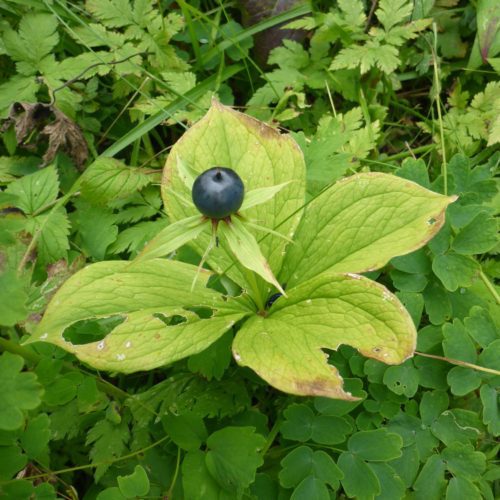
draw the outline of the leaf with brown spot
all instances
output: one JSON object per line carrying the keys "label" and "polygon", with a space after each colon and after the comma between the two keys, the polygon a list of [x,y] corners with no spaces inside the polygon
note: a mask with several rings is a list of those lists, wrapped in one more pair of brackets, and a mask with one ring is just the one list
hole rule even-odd
{"label": "leaf with brown spot", "polygon": [[320,396],[349,400],[356,400],[353,396],[343,390],[343,381],[336,368],[328,363],[328,357],[321,349],[337,350],[340,345],[350,345],[366,356],[390,364],[397,364],[412,356],[416,342],[416,330],[409,314],[397,298],[381,285],[361,276],[330,273],[324,273],[288,291],[289,298],[282,297],[273,304],[267,318],[255,317],[245,323],[235,338],[233,345],[234,357],[240,365],[249,367],[270,384],[285,392],[299,395]]}

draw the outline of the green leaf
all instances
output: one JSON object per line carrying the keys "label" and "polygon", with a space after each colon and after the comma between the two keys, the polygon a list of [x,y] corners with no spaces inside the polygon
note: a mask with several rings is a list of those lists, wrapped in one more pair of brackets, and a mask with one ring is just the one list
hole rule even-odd
{"label": "green leaf", "polygon": [[339,272],[363,272],[380,268],[395,256],[413,251],[422,246],[438,232],[444,221],[444,210],[455,198],[436,194],[406,180],[380,173],[358,174],[344,179],[322,193],[308,205],[294,238],[295,244],[288,249],[280,280],[287,282],[289,287],[328,270]]}
{"label": "green leaf", "polygon": [[330,500],[331,497],[327,488],[324,482],[319,479],[312,476],[308,476],[300,483],[291,495],[290,500],[298,500],[307,498],[313,500]]}
{"label": "green leaf", "polygon": [[25,280],[19,278],[17,271],[13,269],[0,272],[0,324],[7,326],[13,326],[17,323],[25,319],[28,313],[27,305],[28,297],[28,288]]}
{"label": "green leaf", "polygon": [[47,386],[44,398],[44,402],[51,406],[62,405],[68,404],[71,401],[76,397],[78,386],[82,380],[82,374],[78,372],[74,372],[58,376],[51,384]]}
{"label": "green leaf", "polygon": [[[179,174],[177,162],[178,157],[195,172],[200,173],[215,165],[220,165],[234,169],[243,181],[247,193],[255,189],[270,188],[294,180],[283,188],[269,202],[249,208],[245,214],[246,219],[258,221],[260,225],[289,236],[293,233],[299,221],[301,208],[305,199],[305,167],[302,154],[296,143],[289,136],[280,134],[276,129],[214,101],[206,116],[191,127],[173,147],[166,164],[163,179],[162,194],[166,210],[173,223],[198,213],[196,208],[182,203],[179,198],[190,199],[192,195]],[[233,255],[222,240],[218,251],[212,251],[208,257],[208,263],[218,273],[226,272],[236,282],[249,288],[245,275],[247,271],[239,264],[235,265]],[[287,242],[277,236],[268,234],[258,243],[261,251],[275,276],[281,267]],[[200,255],[205,252],[211,235],[201,235],[192,245]],[[259,284],[261,297],[267,296],[267,284],[263,280]],[[222,222],[219,229],[224,231]]]}
{"label": "green leaf", "polygon": [[448,323],[443,326],[443,349],[445,356],[455,359],[475,363],[477,358],[476,349],[471,339],[461,321],[455,318],[452,325]]}
{"label": "green leaf", "polygon": [[219,227],[220,234],[225,238],[233,254],[240,263],[245,267],[258,274],[269,283],[274,285],[282,294],[286,296],[285,292],[275,277],[268,263],[262,254],[259,246],[254,236],[237,217],[232,217],[230,224],[222,223]]}
{"label": "green leaf", "polygon": [[456,414],[451,409],[442,413],[432,424],[431,429],[433,434],[446,445],[450,445],[456,442],[460,442],[466,444],[476,440],[480,436],[480,431],[476,428],[458,421]]}
{"label": "green leaf", "polygon": [[55,166],[50,166],[30,175],[26,175],[10,184],[4,192],[17,196],[18,198],[15,206],[19,208],[27,214],[32,214],[40,211],[56,200],[59,189],[59,184],[58,177]]}
{"label": "green leaf", "polygon": [[407,293],[418,292],[422,292],[425,288],[428,282],[426,276],[422,274],[412,274],[406,273],[396,270],[390,270],[390,276],[393,281],[394,285],[397,289]]}
{"label": "green leaf", "polygon": [[[6,82],[0,85],[0,117],[5,118],[8,116],[12,103],[18,101],[36,102],[36,94],[40,86],[37,80],[31,76],[25,77],[27,76],[16,75]],[[1,177],[5,177],[3,173]]]}
{"label": "green leaf", "polygon": [[286,409],[284,413],[286,420],[281,427],[281,433],[285,438],[297,441],[305,442],[311,440],[317,443],[330,445],[344,442],[347,436],[352,430],[352,426],[344,419],[340,417],[327,415],[315,416],[312,410],[308,407],[304,405],[291,405]]}
{"label": "green leaf", "polygon": [[477,5],[477,31],[476,36],[468,64],[468,68],[475,69],[485,63],[488,58],[494,56],[500,52],[500,9],[496,0],[481,0]]}
{"label": "green leaf", "polygon": [[187,188],[191,191],[195,180],[198,175],[198,173],[191,168],[182,160],[180,156],[177,156],[177,169],[179,176]]}
{"label": "green leaf", "polygon": [[481,376],[475,371],[469,368],[457,366],[454,366],[448,373],[447,378],[452,394],[459,396],[463,396],[478,388],[481,384]]}
{"label": "green leaf", "polygon": [[432,455],[424,465],[415,482],[413,487],[415,491],[415,500],[442,500],[446,484],[444,477],[445,469],[445,464],[439,455]]}
{"label": "green leaf", "polygon": [[166,431],[176,445],[187,451],[199,449],[202,443],[206,441],[207,435],[207,431],[203,421],[199,416],[187,414],[185,415],[169,415],[162,417],[162,423]]}
{"label": "green leaf", "polygon": [[302,395],[317,395],[352,400],[356,399],[342,389],[342,380],[335,368],[329,364],[321,348],[336,349],[342,344],[352,345],[366,356],[391,364],[400,363],[413,354],[416,336],[412,320],[400,302],[384,287],[361,276],[324,273],[288,291],[288,299],[283,297],[274,303],[267,318],[256,316],[248,320],[237,334],[233,346],[233,354],[240,365],[249,366],[273,386],[286,392]]}
{"label": "green leaf", "polygon": [[133,473],[127,476],[118,476],[117,480],[120,491],[125,497],[130,498],[143,497],[147,495],[150,488],[150,484],[148,476],[144,468],[140,465],[136,465]]}
{"label": "green leaf", "polygon": [[469,224],[462,229],[454,239],[452,247],[457,253],[467,255],[484,253],[489,251],[497,245],[499,241],[498,236],[498,231],[497,222],[494,218],[483,212],[478,214]]}
{"label": "green leaf", "polygon": [[87,199],[92,203],[98,205],[105,204],[112,200],[125,198],[139,191],[152,181],[152,177],[139,168],[128,167],[123,162],[110,158],[99,158],[87,168],[81,179],[81,188],[82,196]]}
{"label": "green leaf", "polygon": [[500,435],[500,412],[498,406],[498,397],[496,388],[489,385],[483,385],[480,390],[481,401],[483,405],[483,421],[488,427],[489,432],[493,435],[496,436]]}
{"label": "green leaf", "polygon": [[211,475],[205,463],[205,453],[198,451],[191,451],[186,454],[182,464],[182,478],[185,500],[199,500],[200,496],[204,499],[209,500],[221,500],[221,488]]}
{"label": "green leaf", "polygon": [[451,308],[451,304],[449,296],[444,288],[438,280],[431,280],[423,293],[424,303],[425,301],[425,308],[430,321],[433,325],[438,325],[443,323],[447,320],[451,318],[452,313]]}
{"label": "green leaf", "polygon": [[57,29],[58,23],[56,18],[50,14],[38,13],[28,13],[20,21],[18,32],[8,29],[4,31],[3,40],[7,53],[16,61],[24,63],[21,73],[29,75],[34,74],[44,57],[50,53],[59,40]]}
{"label": "green leaf", "polygon": [[418,371],[414,367],[412,361],[406,361],[403,365],[390,367],[385,371],[383,379],[384,384],[396,394],[403,394],[410,398],[414,396],[418,389],[419,381]]}
{"label": "green leaf", "polygon": [[446,289],[453,292],[462,286],[466,287],[471,286],[474,278],[477,277],[480,271],[480,265],[474,259],[460,254],[451,253],[436,256],[433,261],[432,266],[432,270],[441,281]]}
{"label": "green leaf", "polygon": [[487,310],[478,306],[474,306],[470,311],[470,316],[464,319],[464,323],[467,331],[472,338],[483,348],[487,347],[492,342],[500,337],[500,333]]}
{"label": "green leaf", "polygon": [[130,252],[132,257],[137,255],[149,241],[150,241],[164,228],[166,223],[165,219],[157,219],[153,221],[144,221],[129,227],[119,233],[115,241],[108,247],[107,251],[112,254],[118,254],[124,252]]}
{"label": "green leaf", "polygon": [[49,466],[49,451],[48,444],[51,436],[50,429],[50,420],[47,414],[41,413],[29,421],[27,426],[21,437],[21,443],[23,448],[30,459],[35,460],[43,464],[47,467]]}
{"label": "green leaf", "polygon": [[87,9],[106,25],[110,27],[123,27],[134,23],[134,18],[132,8],[128,0],[87,0],[86,5]]}
{"label": "green leaf", "polygon": [[221,380],[225,371],[229,367],[232,358],[231,353],[231,348],[233,336],[230,331],[226,333],[205,350],[197,354],[190,356],[188,360],[188,368],[193,372],[200,373],[208,380],[216,379]]}
{"label": "green leaf", "polygon": [[258,188],[246,193],[240,211],[246,210],[255,206],[266,202],[270,200],[286,186],[292,181],[289,181],[278,185],[262,188]]}
{"label": "green leaf", "polygon": [[361,431],[354,434],[349,438],[348,445],[349,451],[362,459],[372,461],[387,461],[395,459],[401,456],[401,449],[403,444],[402,439],[398,434],[388,432],[385,428],[371,431]]}
{"label": "green leaf", "polygon": [[[198,272],[196,267],[175,261],[157,259],[144,262],[111,261],[98,263],[88,266],[72,276],[55,294],[29,342],[42,341],[53,343],[74,354],[81,360],[96,368],[129,373],[158,367],[201,351],[215,341],[245,315],[239,308],[233,309],[233,303],[226,303],[215,290],[206,288],[209,272],[201,271],[193,289],[192,284]],[[120,316],[125,319],[102,340],[77,346],[64,338],[67,328],[79,321]],[[204,320],[189,309],[197,307],[207,307],[214,310],[213,316]]]}
{"label": "green leaf", "polygon": [[339,488],[339,480],[345,476],[329,455],[323,451],[314,451],[310,448],[305,446],[300,446],[289,453],[281,462],[282,469],[279,474],[280,483],[283,487],[288,488],[296,487],[310,476],[322,483],[328,485],[335,490]]}
{"label": "green leaf", "polygon": [[11,478],[25,466],[28,460],[27,456],[23,454],[21,448],[15,444],[11,446],[0,446],[0,479],[10,480]]}
{"label": "green leaf", "polygon": [[141,261],[166,256],[176,250],[183,245],[190,242],[195,239],[206,229],[210,227],[210,222],[205,220],[200,215],[196,215],[178,221],[162,229],[142,250],[134,261]]}
{"label": "green leaf", "polygon": [[21,372],[24,364],[22,357],[6,352],[0,356],[0,372],[2,375],[0,378],[0,429],[10,431],[15,430],[21,427],[23,423],[23,410],[31,410],[39,406],[41,402],[42,388],[38,382],[35,374],[28,372]]}
{"label": "green leaf", "polygon": [[123,495],[118,487],[111,487],[100,491],[97,496],[95,500],[126,500],[126,497]]}
{"label": "green leaf", "polygon": [[475,451],[472,445],[456,442],[452,442],[442,453],[442,457],[446,464],[447,469],[456,476],[462,476],[474,480],[480,479],[479,478],[486,468],[486,458],[484,454],[478,451]]}
{"label": "green leaf", "polygon": [[344,474],[344,478],[341,480],[345,493],[352,498],[373,498],[381,493],[381,487],[378,478],[366,462],[356,455],[350,452],[345,452],[340,454],[338,461],[338,465]]}
{"label": "green leaf", "polygon": [[28,225],[28,229],[34,236],[39,230],[40,234],[37,244],[38,259],[45,264],[49,264],[66,257],[70,246],[68,240],[70,223],[65,211],[62,207],[60,210],[50,212],[50,213],[40,215],[30,221],[32,223]]}
{"label": "green leaf", "polygon": [[398,51],[394,46],[386,44],[381,44],[377,41],[373,40],[369,40],[365,45],[353,45],[343,49],[337,55],[330,66],[330,70],[349,69],[359,68],[362,75],[365,74],[372,68],[379,68],[383,73],[389,74],[395,71],[400,63]]}
{"label": "green leaf", "polygon": [[422,421],[425,425],[431,425],[439,416],[443,412],[448,408],[449,400],[447,393],[440,391],[431,391],[433,392],[426,391],[423,395],[420,404],[420,413]]}
{"label": "green leaf", "polygon": [[118,232],[118,228],[116,224],[116,215],[110,211],[103,208],[86,204],[82,199],[75,203],[77,210],[72,219],[72,223],[78,231],[81,238],[81,246],[85,253],[96,260],[103,260],[106,254],[107,248],[116,240]]}
{"label": "green leaf", "polygon": [[[420,466],[419,452],[416,443],[403,448],[401,457],[397,459],[390,461],[389,464],[397,473],[408,489],[413,484]],[[376,464],[370,464],[371,466]]]}
{"label": "green leaf", "polygon": [[264,462],[259,452],[265,444],[265,437],[255,433],[254,427],[226,427],[213,433],[207,440],[208,450],[205,461],[209,472],[226,491],[240,493],[254,481],[256,470]]}
{"label": "green leaf", "polygon": [[392,467],[385,463],[369,463],[368,465],[375,474],[376,475],[381,487],[381,492],[379,496],[374,497],[379,500],[388,499],[400,499],[404,498],[406,489],[403,481]]}
{"label": "green leaf", "polygon": [[126,451],[126,444],[129,438],[129,430],[127,425],[123,420],[120,424],[115,424],[106,419],[98,421],[89,431],[86,440],[86,445],[93,445],[89,454],[92,463],[96,465],[94,476],[97,482],[111,465],[112,460],[120,457]]}
{"label": "green leaf", "polygon": [[426,164],[423,159],[406,158],[403,162],[400,168],[397,170],[396,175],[409,180],[415,182],[425,188],[430,189],[431,185],[429,178],[429,172]]}
{"label": "green leaf", "polygon": [[461,500],[465,498],[469,500],[480,500],[483,498],[478,489],[471,481],[464,477],[458,476],[460,477],[453,477],[450,481],[447,488],[446,493],[446,500]]}

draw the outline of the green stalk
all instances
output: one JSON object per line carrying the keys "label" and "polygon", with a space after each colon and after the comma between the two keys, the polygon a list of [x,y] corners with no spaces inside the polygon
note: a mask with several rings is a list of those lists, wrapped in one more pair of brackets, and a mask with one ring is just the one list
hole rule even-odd
{"label": "green stalk", "polygon": [[486,275],[482,269],[480,271],[480,277],[484,284],[488,289],[494,298],[496,302],[496,303],[500,305],[500,296],[496,290],[495,286],[493,285]]}

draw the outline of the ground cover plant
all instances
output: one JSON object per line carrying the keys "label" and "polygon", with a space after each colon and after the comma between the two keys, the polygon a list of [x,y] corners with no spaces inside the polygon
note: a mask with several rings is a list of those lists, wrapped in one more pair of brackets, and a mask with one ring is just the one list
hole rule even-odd
{"label": "ground cover plant", "polygon": [[500,369],[498,231],[500,140],[500,8],[495,1],[423,0],[253,2],[114,0],[5,2],[0,2],[0,112],[2,136],[0,156],[0,493],[6,498],[326,499],[330,498],[493,499],[500,493],[498,393]]}

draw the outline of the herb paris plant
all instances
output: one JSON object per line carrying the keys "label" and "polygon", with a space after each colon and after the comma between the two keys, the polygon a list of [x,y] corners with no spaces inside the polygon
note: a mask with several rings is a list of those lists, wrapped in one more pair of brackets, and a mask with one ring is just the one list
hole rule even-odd
{"label": "herb paris plant", "polygon": [[[414,324],[400,301],[386,287],[358,274],[382,267],[393,257],[419,249],[437,233],[444,222],[444,209],[456,198],[439,195],[406,180],[380,173],[361,174],[342,180],[305,205],[305,168],[302,153],[294,141],[267,125],[215,102],[207,114],[178,141],[168,158],[162,183],[163,199],[172,224],[159,234],[134,262],[118,261],[94,263],[72,276],[56,293],[30,341],[47,341],[60,346],[96,368],[127,373],[158,367],[204,350],[238,322],[240,326],[233,343],[233,354],[239,365],[248,366],[277,389],[300,395],[317,395],[345,399],[355,399],[342,388],[342,380],[334,366],[329,365],[322,349],[336,349],[343,344],[351,345],[367,357],[398,365],[414,353],[416,334]],[[212,237],[203,228],[195,207],[185,201],[190,197],[189,176],[215,165],[225,165],[237,172],[249,194],[254,190],[275,194],[269,202],[246,206],[245,217],[271,229],[255,249],[254,229],[246,229],[239,217],[232,217],[232,224],[222,224],[221,247],[206,257],[213,272],[226,275],[244,288],[240,297],[226,297],[206,286],[210,273],[204,270],[191,291],[191,285],[197,273],[196,266],[169,259],[160,259],[188,241],[201,255]],[[65,329],[79,321],[115,316],[125,319],[102,340],[78,346],[65,339]],[[280,283],[287,283],[287,297],[282,297],[266,311],[264,305],[273,292],[268,281],[250,271],[249,262],[256,259],[265,258],[265,264]],[[209,318],[195,313],[200,306],[212,310]],[[170,322],[172,316],[182,316],[183,322]]]}

